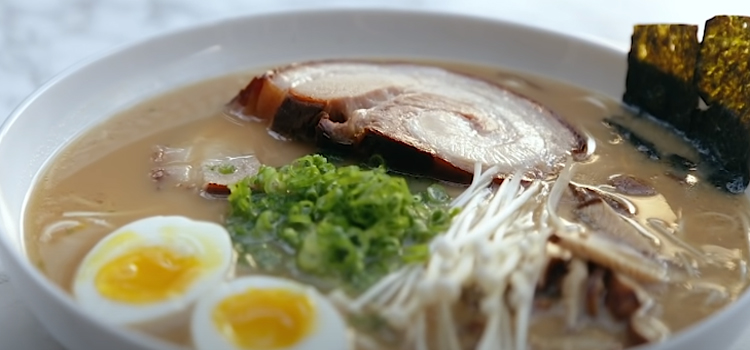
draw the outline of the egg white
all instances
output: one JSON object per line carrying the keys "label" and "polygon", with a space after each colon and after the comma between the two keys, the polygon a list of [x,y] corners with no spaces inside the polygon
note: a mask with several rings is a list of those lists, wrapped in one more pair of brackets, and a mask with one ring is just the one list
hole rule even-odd
{"label": "egg white", "polygon": [[201,298],[197,303],[193,312],[191,323],[191,329],[193,344],[197,350],[249,350],[240,348],[222,334],[214,322],[212,315],[215,308],[226,298],[254,289],[282,289],[305,294],[309,297],[315,308],[315,314],[312,322],[313,330],[297,343],[282,350],[347,350],[351,348],[345,322],[333,304],[312,287],[301,284],[287,279],[258,275],[241,277],[219,286],[210,293]]}
{"label": "egg white", "polygon": [[[184,325],[188,322],[193,305],[198,298],[205,294],[232,274],[234,256],[230,236],[223,227],[214,223],[199,221],[179,216],[155,216],[132,222],[115,230],[95,245],[88,253],[79,266],[73,281],[73,293],[81,307],[103,321],[115,324],[128,325],[155,333],[160,333]],[[101,294],[95,284],[96,275],[105,264],[125,254],[139,249],[154,246],[165,247],[175,252],[196,257],[203,270],[181,295],[152,303],[134,304],[109,299]]]}

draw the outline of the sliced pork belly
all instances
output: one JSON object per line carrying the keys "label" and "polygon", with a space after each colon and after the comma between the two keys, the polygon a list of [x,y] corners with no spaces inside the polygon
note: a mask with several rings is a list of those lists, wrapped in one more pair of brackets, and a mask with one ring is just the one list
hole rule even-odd
{"label": "sliced pork belly", "polygon": [[517,169],[527,169],[530,177],[552,176],[559,169],[568,153],[583,151],[582,138],[546,108],[522,96],[482,80],[435,67],[411,64],[326,61],[293,65],[269,72],[254,79],[230,104],[234,115],[271,120],[271,130],[283,137],[338,147],[364,155],[381,154],[391,167],[450,181],[469,182],[476,162],[481,162],[486,167],[498,164],[502,166],[501,175],[511,173]]}

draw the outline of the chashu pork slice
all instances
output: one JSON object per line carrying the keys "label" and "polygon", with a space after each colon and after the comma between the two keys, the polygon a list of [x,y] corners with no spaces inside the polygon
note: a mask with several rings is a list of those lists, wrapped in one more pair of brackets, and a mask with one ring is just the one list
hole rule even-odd
{"label": "chashu pork slice", "polygon": [[323,61],[292,65],[268,72],[254,79],[231,101],[230,110],[236,115],[271,120],[270,130],[283,137],[343,148],[363,156],[379,153],[392,168],[448,181],[469,182],[476,162],[486,167],[501,165],[500,177],[523,168],[532,177],[552,177],[560,168],[568,154],[582,151],[584,144],[581,137],[550,110],[527,98],[483,80],[432,66],[412,64],[347,61]]}

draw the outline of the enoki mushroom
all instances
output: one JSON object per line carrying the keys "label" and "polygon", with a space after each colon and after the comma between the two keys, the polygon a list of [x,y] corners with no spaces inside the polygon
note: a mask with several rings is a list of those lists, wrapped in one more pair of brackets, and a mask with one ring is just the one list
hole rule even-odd
{"label": "enoki mushroom", "polygon": [[570,179],[569,165],[551,185],[542,181],[522,182],[523,172],[515,173],[496,188],[490,189],[498,169],[492,168],[483,171],[477,164],[473,181],[466,191],[452,202],[461,210],[448,230],[432,240],[429,260],[423,265],[410,265],[389,274],[352,301],[340,291],[334,291],[331,296],[350,313],[376,313],[395,330],[401,331],[409,348],[417,349],[462,350],[457,324],[461,322],[454,314],[454,306],[461,302],[462,293],[470,289],[478,291],[480,296],[479,307],[485,321],[483,330],[474,350],[507,349],[525,350],[535,288],[548,259],[546,255],[547,242],[553,231],[562,232],[577,231],[575,225],[566,222],[555,214],[557,204]]}

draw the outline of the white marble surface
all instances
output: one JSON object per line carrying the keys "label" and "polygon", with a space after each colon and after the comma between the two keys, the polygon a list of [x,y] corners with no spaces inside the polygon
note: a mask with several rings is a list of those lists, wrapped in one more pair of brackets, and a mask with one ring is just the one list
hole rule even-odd
{"label": "white marble surface", "polygon": [[[523,1],[481,0],[361,0],[339,1],[289,0],[226,0],[222,1],[182,0],[0,0],[0,120],[4,119],[23,98],[53,76],[78,61],[91,55],[156,33],[254,11],[267,11],[284,8],[318,6],[363,6],[422,7],[509,19],[610,43],[624,48],[628,46],[631,25],[637,22],[671,21],[676,22],[701,23],[714,14],[729,13],[750,15],[750,0],[663,0],[659,1],[637,0],[545,0]],[[18,349],[63,350],[60,346],[43,331],[20,301],[0,266],[0,349],[14,350]],[[737,345],[736,350],[749,348],[750,338],[750,334]]]}

